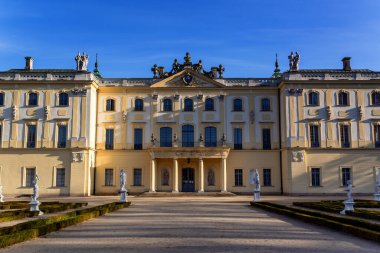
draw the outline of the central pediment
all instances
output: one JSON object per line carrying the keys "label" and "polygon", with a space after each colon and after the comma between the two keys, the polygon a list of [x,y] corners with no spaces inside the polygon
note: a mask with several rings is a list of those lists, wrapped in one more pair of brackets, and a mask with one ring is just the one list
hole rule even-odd
{"label": "central pediment", "polygon": [[181,71],[156,83],[150,86],[153,88],[171,88],[175,87],[192,88],[196,87],[201,88],[220,88],[224,87],[224,85],[195,71],[191,69],[185,69]]}

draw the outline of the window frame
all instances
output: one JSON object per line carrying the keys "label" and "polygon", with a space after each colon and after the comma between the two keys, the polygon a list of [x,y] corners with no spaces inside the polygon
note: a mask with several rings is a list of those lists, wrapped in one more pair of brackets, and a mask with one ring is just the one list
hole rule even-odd
{"label": "window frame", "polygon": [[[350,100],[349,102],[350,98],[349,93],[350,92],[342,90],[338,92],[337,97],[337,106],[349,106],[350,104]],[[342,103],[344,102],[344,98],[342,96],[342,102],[341,99],[341,95],[342,95],[345,94],[346,103]]]}
{"label": "window frame", "polygon": [[[310,187],[322,187],[322,168],[317,166],[310,166],[309,169]],[[318,175],[317,179],[313,177],[317,174]],[[318,170],[318,173],[314,173],[315,170]],[[317,183],[318,181],[318,185]],[[315,179],[317,180],[314,180]]]}
{"label": "window frame", "polygon": [[215,111],[215,103],[213,98],[208,97],[207,99],[206,97],[205,104],[205,111]]}
{"label": "window frame", "polygon": [[374,106],[380,106],[380,91],[377,91],[375,90],[371,92],[371,105]]}
{"label": "window frame", "polygon": [[[36,148],[37,144],[37,125],[35,124],[27,124],[27,129],[26,144],[26,148]],[[34,140],[30,140],[31,135],[30,130],[31,127],[35,128],[34,129],[34,137],[32,139]]]}
{"label": "window frame", "polygon": [[[29,93],[28,91],[28,101],[27,106],[31,107],[38,106],[39,102],[38,104],[39,100],[39,96],[38,92],[34,91],[30,91]],[[31,100],[31,96],[32,94],[36,96],[35,100],[35,104],[30,102],[33,100]]]}
{"label": "window frame", "polygon": [[[269,187],[273,186],[272,183],[272,169],[270,168],[263,168],[263,186],[265,187]],[[265,172],[268,172],[269,170],[269,185],[267,179],[267,173]]]}
{"label": "window frame", "polygon": [[[263,113],[265,111],[270,112],[271,110],[271,100],[268,98],[262,98],[261,101],[260,108]],[[268,103],[266,104],[264,104],[264,101],[268,101]]]}
{"label": "window frame", "polygon": [[[67,135],[68,129],[67,125],[59,124],[58,126],[57,133],[58,131],[57,140],[57,148],[66,148],[67,146]],[[65,130],[64,137],[64,142],[61,142],[60,138],[61,136],[61,130],[64,126]]]}
{"label": "window frame", "polygon": [[[106,112],[114,112],[115,110],[115,99],[111,98],[107,98],[106,100],[105,109]],[[110,104],[107,103],[110,101]]]}
{"label": "window frame", "polygon": [[[114,148],[114,143],[115,139],[114,130],[113,128],[106,128],[105,139],[105,149],[108,150],[113,150]],[[108,136],[111,135],[112,132],[112,136]],[[112,142],[109,142],[110,141]]]}
{"label": "window frame", "polygon": [[234,186],[237,187],[241,187],[245,186],[243,184],[243,169],[234,169]]}
{"label": "window frame", "polygon": [[[340,147],[343,148],[350,148],[351,146],[351,129],[350,125],[346,124],[340,124],[339,127],[339,135]],[[347,140],[345,141],[342,139],[346,138],[346,136],[343,136],[346,132],[347,134]],[[342,131],[342,128],[346,128],[347,126],[347,131]],[[348,143],[347,141],[348,139]]]}
{"label": "window frame", "polygon": [[[217,147],[217,128],[213,126],[207,126],[209,127],[205,127],[204,132],[205,137],[204,140],[204,146],[207,147]],[[214,130],[215,130],[215,132],[211,131]],[[213,138],[215,135],[215,139]]]}
{"label": "window frame", "polygon": [[[171,127],[161,127],[160,130],[160,147],[172,147],[173,145],[173,131]],[[168,132],[163,132],[166,131]],[[169,133],[170,131],[170,135]]]}
{"label": "window frame", "polygon": [[6,106],[5,105],[5,92],[1,91],[0,94],[0,107]]}
{"label": "window frame", "polygon": [[[144,111],[144,100],[141,98],[136,98],[134,101],[134,111]],[[140,103],[142,104],[139,104]]]}
{"label": "window frame", "polygon": [[[143,176],[142,172],[142,168],[134,168],[133,171],[133,186],[143,186],[142,183]],[[138,172],[140,173],[137,173]]]}
{"label": "window frame", "polygon": [[[104,176],[104,186],[115,186],[114,174],[115,172],[114,168],[105,168],[104,173],[105,173]],[[109,176],[109,178],[106,177]],[[110,173],[107,173],[108,172]]]}
{"label": "window frame", "polygon": [[193,112],[194,110],[194,103],[193,99],[189,98],[185,98],[183,102],[184,108],[183,106],[183,111],[186,112]]}
{"label": "window frame", "polygon": [[[262,149],[265,150],[269,150],[273,149],[271,147],[272,142],[271,144],[272,137],[271,134],[271,128],[265,127],[263,128],[262,129]],[[264,132],[269,132],[268,138],[265,138],[265,136]],[[269,142],[265,141],[265,140],[269,138]]]}
{"label": "window frame", "polygon": [[[316,91],[310,91],[308,94],[308,105],[311,106],[318,106],[320,105],[319,100],[320,100],[319,95],[320,94]],[[315,100],[317,101],[314,101]]]}
{"label": "window frame", "polygon": [[[194,147],[194,141],[195,137],[194,130],[194,126],[190,124],[185,124],[181,126],[182,140],[182,147]],[[187,128],[189,129],[184,129]]]}
{"label": "window frame", "polygon": [[231,111],[238,112],[243,112],[243,102],[242,98],[234,98],[233,101],[233,110]]}
{"label": "window frame", "polygon": [[[37,171],[36,167],[25,167],[25,183],[24,187],[30,188],[33,187],[33,182],[35,178]],[[34,171],[31,177],[29,174],[29,181],[28,178],[28,171],[32,171],[30,170]]]}
{"label": "window frame", "polygon": [[[67,92],[60,92],[58,96],[58,106],[63,107],[68,107],[69,105],[69,96]],[[62,103],[63,102],[61,96],[62,96],[65,95],[66,97],[66,104]]]}
{"label": "window frame", "polygon": [[[134,128],[134,150],[143,150],[143,128]],[[140,132],[141,130],[141,143],[140,143],[136,141],[140,140],[140,138],[136,138],[137,134],[137,132]]]}
{"label": "window frame", "polygon": [[380,124],[373,124],[374,137],[373,144],[374,142],[374,147],[376,148],[380,148]]}
{"label": "window frame", "polygon": [[[55,187],[66,187],[66,172],[65,168],[56,168],[56,174],[55,183]],[[58,172],[63,171],[63,176],[62,178],[59,178],[59,176],[62,176],[62,175]],[[63,181],[63,185],[62,183]]]}
{"label": "window frame", "polygon": [[[309,133],[310,147],[313,148],[320,148],[320,126],[317,124],[310,124],[309,127]],[[315,131],[314,127],[315,129],[316,127],[316,133]]]}
{"label": "window frame", "polygon": [[243,140],[242,142],[243,136],[243,128],[241,127],[235,127],[233,128],[234,144],[234,150],[242,150],[243,148],[243,144],[242,146]]}
{"label": "window frame", "polygon": [[[353,184],[353,168],[350,166],[340,166],[340,168],[338,169],[340,169],[339,173],[340,177],[339,176],[340,180],[340,185],[341,187],[345,187],[348,185],[343,183],[346,182],[346,184],[348,180],[351,180],[352,186]],[[347,179],[343,172],[344,169],[348,169],[349,173],[349,179]]]}
{"label": "window frame", "polygon": [[162,111],[167,112],[172,112],[173,110],[173,103],[172,99],[168,98],[164,98],[163,101],[163,106]]}

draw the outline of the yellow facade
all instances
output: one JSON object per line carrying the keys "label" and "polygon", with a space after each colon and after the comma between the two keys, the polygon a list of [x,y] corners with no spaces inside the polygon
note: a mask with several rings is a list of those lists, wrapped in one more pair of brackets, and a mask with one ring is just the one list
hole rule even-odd
{"label": "yellow facade", "polygon": [[259,170],[263,194],[317,194],[342,193],[345,181],[352,180],[356,193],[371,193],[380,167],[379,143],[380,104],[376,95],[380,87],[380,73],[366,70],[301,70],[285,72],[279,78],[222,78],[222,67],[202,72],[197,64],[192,64],[186,56],[184,64],[170,72],[165,72],[156,67],[153,78],[102,78],[93,73],[81,70],[22,69],[0,72],[0,124],[1,128],[0,155],[1,183],[5,195],[20,195],[31,194],[30,179],[37,172],[40,178],[40,191],[42,195],[77,195],[81,196],[117,194],[119,187],[119,175],[122,168],[127,171],[127,190],[134,193],[151,192],[180,192],[184,191],[250,193],[254,190],[250,182],[250,170]]}

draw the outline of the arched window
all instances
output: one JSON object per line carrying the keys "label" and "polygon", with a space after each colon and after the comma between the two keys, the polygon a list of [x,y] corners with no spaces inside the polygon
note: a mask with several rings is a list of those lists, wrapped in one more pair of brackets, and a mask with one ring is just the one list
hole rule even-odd
{"label": "arched window", "polygon": [[261,111],[270,111],[270,100],[267,98],[263,98],[261,101]]}
{"label": "arched window", "polygon": [[205,130],[205,146],[208,147],[216,147],[217,145],[217,131],[216,127],[206,127]]}
{"label": "arched window", "polygon": [[338,105],[344,106],[348,105],[348,92],[342,91],[341,90],[338,94]]}
{"label": "arched window", "polygon": [[68,106],[68,98],[69,98],[67,93],[63,92],[59,94],[59,106]]}
{"label": "arched window", "polygon": [[172,128],[168,127],[161,127],[160,130],[160,147],[172,147]]}
{"label": "arched window", "polygon": [[372,98],[372,105],[380,105],[380,92],[378,91],[374,91],[371,96]]}
{"label": "arched window", "polygon": [[35,92],[30,92],[29,94],[28,105],[31,106],[37,106],[38,104],[38,94]]}
{"label": "arched window", "polygon": [[214,99],[210,98],[206,98],[205,105],[205,110],[208,111],[214,111]]}
{"label": "arched window", "polygon": [[184,101],[184,111],[193,111],[194,107],[193,109],[193,100],[189,98],[186,98]]}
{"label": "arched window", "polygon": [[2,92],[0,92],[0,106],[4,106],[4,93]]}
{"label": "arched window", "polygon": [[115,109],[115,101],[112,99],[107,99],[106,102],[106,111],[114,111]]}
{"label": "arched window", "polygon": [[194,127],[191,125],[183,125],[182,128],[182,146],[185,147],[194,147]]}
{"label": "arched window", "polygon": [[164,98],[163,105],[163,111],[172,111],[172,100],[167,98],[165,100]]}
{"label": "arched window", "polygon": [[144,107],[143,109],[143,100],[141,99],[135,99],[135,111],[143,111]]}
{"label": "arched window", "polygon": [[319,104],[319,94],[316,92],[313,91],[309,93],[309,105],[314,106],[320,105]]}
{"label": "arched window", "polygon": [[242,101],[240,98],[236,98],[238,99],[234,99],[233,102],[233,111],[241,111],[243,110]]}

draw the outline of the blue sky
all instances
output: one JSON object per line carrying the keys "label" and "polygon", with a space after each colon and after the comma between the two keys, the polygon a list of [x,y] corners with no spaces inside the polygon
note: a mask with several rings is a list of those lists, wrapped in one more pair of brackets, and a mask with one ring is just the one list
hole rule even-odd
{"label": "blue sky", "polygon": [[150,67],[155,63],[165,66],[168,71],[174,58],[178,58],[181,63],[186,52],[190,52],[195,63],[201,58],[206,69],[221,63],[226,67],[225,77],[267,77],[273,74],[275,53],[279,56],[280,68],[283,72],[288,69],[287,56],[290,51],[299,51],[301,55],[300,68],[341,68],[341,59],[345,56],[352,56],[352,68],[367,68],[380,71],[380,0],[289,0],[285,1],[243,0],[198,0],[186,1],[162,0],[156,1],[141,0],[109,1],[83,0],[48,1],[36,0],[0,0],[0,70],[7,70],[13,68],[24,68],[24,56],[31,55],[35,60],[35,68],[75,68],[74,56],[79,51],[86,51],[90,57],[90,69],[92,71],[96,52],[99,54],[100,71],[104,77],[151,77]]}

